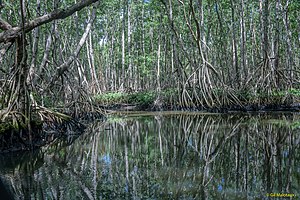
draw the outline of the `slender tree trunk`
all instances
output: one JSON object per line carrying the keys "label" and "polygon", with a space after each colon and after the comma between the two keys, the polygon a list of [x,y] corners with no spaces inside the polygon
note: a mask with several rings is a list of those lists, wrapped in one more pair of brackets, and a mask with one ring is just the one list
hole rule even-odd
{"label": "slender tree trunk", "polygon": [[[28,85],[31,84],[32,80],[34,79],[34,75],[36,70],[36,62],[38,50],[39,34],[39,27],[38,27],[33,30],[33,36],[32,53],[32,57],[29,72],[29,74],[27,78],[27,83]],[[37,18],[39,16],[41,12],[40,7],[40,0],[37,0],[37,6],[36,10],[37,14]]]}
{"label": "slender tree trunk", "polygon": [[51,29],[47,38],[46,43],[46,44],[43,56],[39,69],[39,75],[40,73],[42,78],[44,75],[45,69],[48,67],[46,67],[48,62],[49,62],[50,50],[51,50],[52,42],[53,42],[52,39],[53,36],[52,36],[56,28],[56,22],[53,22],[51,26]]}
{"label": "slender tree trunk", "polygon": [[[276,22],[275,36],[274,45],[274,58],[275,56],[274,64],[274,68],[276,76],[275,78],[276,82],[275,83],[276,87],[282,87],[280,82],[280,77],[279,60],[280,60],[279,58],[280,40],[280,36],[279,19],[279,14],[280,0],[277,0],[276,5],[276,11],[275,9]],[[282,89],[284,88],[280,88]]]}
{"label": "slender tree trunk", "polygon": [[[171,67],[172,79],[175,80],[174,77],[175,79],[174,72],[174,51],[175,41],[174,34],[172,31],[170,35],[171,36],[170,40],[171,44]],[[170,0],[168,1],[169,5],[169,19],[171,23],[171,26],[173,26],[173,11],[172,0]]]}
{"label": "slender tree trunk", "polygon": [[157,55],[157,74],[156,79],[157,85],[157,89],[156,89],[158,94],[160,95],[161,87],[160,79],[161,67],[160,59],[161,55],[161,35],[159,34],[158,44]]}
{"label": "slender tree trunk", "polygon": [[[263,49],[262,47],[263,53],[263,57],[264,63],[265,61],[268,66],[268,61],[266,61],[270,58],[268,58],[269,54],[269,0],[264,0],[263,10]],[[265,71],[264,75],[266,73]],[[265,68],[267,67],[266,65]]]}
{"label": "slender tree trunk", "polygon": [[[235,69],[235,79],[238,86],[240,86],[240,73],[238,59],[238,52],[237,48],[236,33],[235,16],[233,0],[231,0],[231,22],[233,27],[232,28],[232,40],[233,60],[233,65]],[[230,76],[230,74],[227,75]]]}
{"label": "slender tree trunk", "polygon": [[[145,30],[144,21],[145,15],[144,17],[145,13],[145,7],[143,2],[142,9],[142,21],[143,19],[142,24],[142,47],[143,61],[143,65],[142,63],[143,69],[143,74],[146,71],[146,60],[145,39]],[[140,85],[141,83],[141,88],[145,88],[146,86],[144,77],[146,76],[143,75],[143,78],[140,79],[142,79]]]}
{"label": "slender tree trunk", "polygon": [[292,34],[290,30],[290,27],[288,17],[288,12],[289,0],[286,0],[286,4],[283,9],[283,6],[281,6],[283,16],[283,20],[284,26],[286,33],[286,37],[287,51],[287,55],[286,69],[287,69],[289,73],[288,72],[289,81],[290,79],[289,87],[292,87],[292,82],[294,78],[294,64],[292,46],[291,37],[292,39]]}
{"label": "slender tree trunk", "polygon": [[123,91],[125,88],[124,83],[125,85],[125,0],[124,1],[123,5],[122,18],[122,40],[121,38],[122,42],[122,61],[121,78],[121,82],[119,86],[120,87],[119,90]]}
{"label": "slender tree trunk", "polygon": [[94,22],[96,15],[96,8],[93,8],[90,19],[86,27],[85,31],[80,40],[76,48],[69,57],[66,61],[57,68],[57,72],[48,85],[48,87],[52,85],[59,77],[61,77],[70,66],[73,62],[78,56],[82,47],[86,41],[89,33],[91,29],[92,23]]}
{"label": "slender tree trunk", "polygon": [[247,80],[248,72],[247,74],[246,61],[246,44],[245,46],[246,40],[245,41],[246,36],[245,27],[244,10],[244,0],[242,0],[240,4],[241,4],[241,19],[240,23],[241,31],[241,39],[240,37],[241,43],[240,41],[241,49],[241,68],[244,72],[244,76],[243,79],[244,81]]}
{"label": "slender tree trunk", "polygon": [[[101,89],[100,86],[99,81],[102,82],[101,78],[98,80],[97,73],[96,74],[95,64],[94,53],[92,41],[92,35],[90,31],[88,38],[89,36],[87,43],[86,41],[87,50],[87,54],[89,66],[92,80],[92,84],[93,92],[94,94],[99,93],[101,93]],[[99,76],[101,77],[101,73],[99,70]]]}
{"label": "slender tree trunk", "polygon": [[131,5],[130,1],[127,1],[127,47],[128,65],[128,82],[127,86],[131,89],[133,88],[133,72],[131,60]]}
{"label": "slender tree trunk", "polygon": [[113,67],[115,63],[114,56],[114,35],[112,34],[111,44],[111,48],[110,52],[111,60],[110,64],[108,65],[109,67],[108,69],[110,73],[110,76],[109,85],[111,85],[111,89],[116,90],[116,85],[115,81],[117,78],[115,77],[116,73],[115,72],[115,68]]}

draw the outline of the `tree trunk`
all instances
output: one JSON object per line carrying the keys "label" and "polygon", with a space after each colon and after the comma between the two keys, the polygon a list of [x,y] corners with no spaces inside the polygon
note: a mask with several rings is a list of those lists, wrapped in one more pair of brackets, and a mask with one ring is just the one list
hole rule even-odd
{"label": "tree trunk", "polygon": [[241,49],[241,68],[244,72],[244,76],[243,79],[244,81],[247,80],[248,72],[247,74],[246,61],[246,44],[245,46],[246,40],[245,24],[244,13],[244,0],[242,0],[240,4],[241,4],[241,17],[240,21],[241,33],[241,39],[240,37],[241,43],[240,41]]}
{"label": "tree trunk", "polygon": [[[281,86],[280,81],[280,77],[279,60],[279,55],[280,37],[279,20],[279,6],[280,0],[278,0],[276,3],[276,9],[275,13],[276,19],[276,28],[275,32],[274,49],[274,58],[275,56],[274,64],[274,68],[276,76],[275,79],[276,80],[275,85],[276,87],[280,87]],[[281,89],[283,89],[282,87]]]}
{"label": "tree trunk", "polygon": [[[263,58],[264,62],[268,63],[269,49],[269,7],[269,0],[264,0],[263,11],[263,49],[262,47],[263,53]],[[264,67],[267,68],[267,66]]]}
{"label": "tree trunk", "polygon": [[125,88],[124,83],[125,85],[125,10],[124,12],[125,8],[125,0],[124,1],[122,16],[122,34],[121,38],[122,42],[122,61],[121,78],[121,82],[119,86],[120,87],[119,90],[123,91]]}
{"label": "tree trunk", "polygon": [[131,60],[131,5],[130,1],[127,1],[127,44],[128,66],[128,82],[127,87],[129,87],[129,89],[132,89],[133,85],[132,83],[133,81],[133,72]]}
{"label": "tree trunk", "polygon": [[[235,18],[235,14],[234,9],[233,0],[231,0],[231,23],[233,24],[232,37],[232,42],[233,58],[233,65],[235,69],[235,77],[236,83],[239,87],[240,85],[240,73],[238,59],[238,53],[237,46],[236,33]],[[229,73],[228,76],[230,76]]]}
{"label": "tree trunk", "polygon": [[288,72],[289,81],[290,79],[289,87],[292,87],[292,82],[294,78],[294,64],[292,47],[291,38],[292,38],[292,34],[290,30],[289,22],[288,17],[288,12],[289,0],[287,0],[286,4],[283,9],[283,6],[281,6],[281,10],[283,15],[283,20],[284,26],[286,33],[287,54],[286,57],[287,55],[286,69],[287,69],[289,73]]}
{"label": "tree trunk", "polygon": [[57,72],[55,76],[52,79],[48,86],[48,87],[52,85],[59,77],[61,77],[70,66],[73,61],[77,58],[80,51],[86,40],[91,29],[92,23],[94,22],[96,15],[96,8],[93,8],[90,19],[86,27],[85,31],[80,40],[76,48],[66,61],[57,68]]}
{"label": "tree trunk", "polygon": [[[88,41],[86,42],[87,52],[88,61],[90,70],[90,72],[92,80],[92,93],[94,94],[101,93],[101,90],[99,82],[96,71],[95,64],[94,53],[92,41],[92,35],[89,31]],[[100,71],[99,75],[101,73]],[[100,76],[101,78],[101,75]],[[100,80],[101,82],[101,79]]]}
{"label": "tree trunk", "polygon": [[[39,27],[37,27],[32,31],[34,32],[33,35],[32,53],[32,57],[29,72],[29,74],[27,78],[27,83],[28,85],[31,84],[32,80],[34,79],[34,75],[36,70],[36,62],[38,50],[39,32]],[[37,16],[39,16],[40,10],[40,0],[37,0],[37,8],[36,13],[37,11]]]}

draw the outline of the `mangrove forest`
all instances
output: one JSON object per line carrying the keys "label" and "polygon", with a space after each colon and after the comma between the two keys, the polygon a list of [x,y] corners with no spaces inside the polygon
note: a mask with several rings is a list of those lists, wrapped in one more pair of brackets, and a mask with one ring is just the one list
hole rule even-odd
{"label": "mangrove forest", "polygon": [[300,181],[300,0],[87,0],[0,0],[0,198],[15,199],[252,199],[299,198]]}

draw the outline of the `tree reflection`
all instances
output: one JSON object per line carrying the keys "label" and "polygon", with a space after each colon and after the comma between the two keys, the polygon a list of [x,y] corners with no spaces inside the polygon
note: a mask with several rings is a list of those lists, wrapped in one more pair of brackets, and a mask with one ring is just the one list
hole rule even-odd
{"label": "tree reflection", "polygon": [[267,193],[293,193],[298,195],[300,170],[299,165],[299,130],[295,124],[299,117],[293,114],[284,114],[272,115],[264,114],[252,115],[162,115],[143,117],[112,118],[105,123],[100,122],[92,124],[88,129],[86,134],[77,139],[74,143],[68,146],[61,143],[53,145],[33,155],[29,158],[8,166],[8,161],[1,156],[1,177],[15,195],[24,199],[125,199],[155,198],[176,199],[188,198],[203,199],[234,199],[240,197],[250,197],[265,198]]}

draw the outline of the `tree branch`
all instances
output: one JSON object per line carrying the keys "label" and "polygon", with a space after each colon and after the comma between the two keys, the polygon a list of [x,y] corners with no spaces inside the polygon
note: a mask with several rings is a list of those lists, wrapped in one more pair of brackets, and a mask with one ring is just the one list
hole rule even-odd
{"label": "tree branch", "polygon": [[[58,19],[63,19],[84,8],[100,0],[82,0],[82,1],[65,9],[56,10],[48,14],[42,16],[30,21],[24,25],[24,29],[26,33],[29,32],[35,28],[42,25]],[[0,43],[12,41],[12,40],[20,35],[22,31],[22,27],[12,27],[6,22],[0,18],[0,28],[6,31],[0,33]]]}
{"label": "tree branch", "polygon": [[4,30],[8,30],[12,28],[12,26],[7,22],[0,17],[0,29]]}

